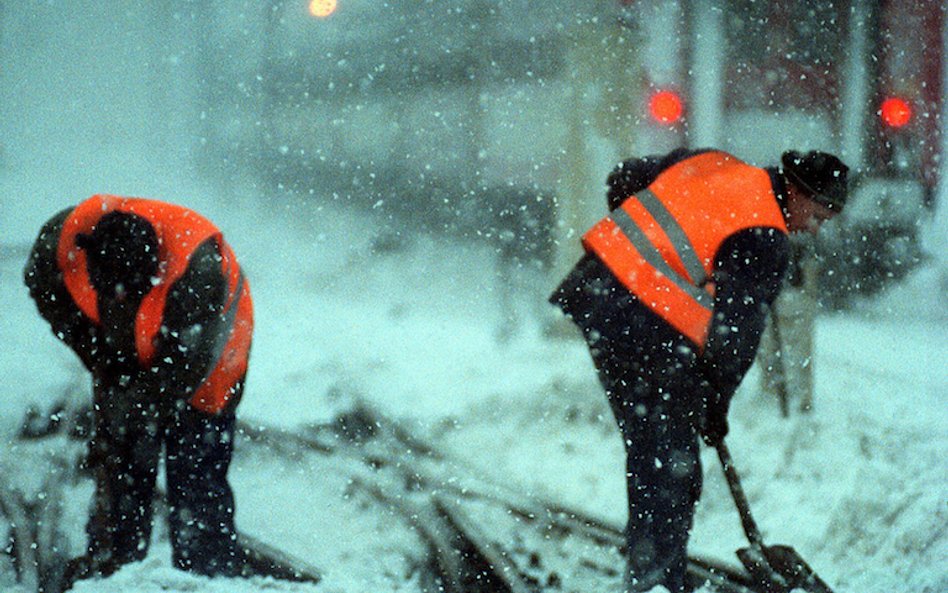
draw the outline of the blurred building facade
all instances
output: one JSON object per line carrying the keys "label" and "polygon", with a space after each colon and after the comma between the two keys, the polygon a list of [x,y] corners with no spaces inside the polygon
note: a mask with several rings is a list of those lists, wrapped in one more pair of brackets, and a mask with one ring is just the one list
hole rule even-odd
{"label": "blurred building facade", "polygon": [[[113,14],[93,1],[83,0],[61,6],[4,4],[0,12],[0,80],[4,138],[12,145],[42,124],[43,133],[89,144],[90,152],[108,140],[143,136],[134,123],[150,119],[152,132],[137,142],[170,150],[181,144],[177,129],[190,127],[196,142],[186,148],[223,176],[248,174],[307,193],[328,191],[417,220],[426,227],[454,231],[460,219],[490,211],[507,187],[534,193],[555,213],[557,239],[582,230],[602,213],[602,182],[614,163],[625,156],[666,150],[679,145],[725,147],[755,163],[768,163],[789,146],[838,150],[865,178],[886,179],[888,184],[862,183],[872,192],[895,196],[895,210],[909,210],[916,193],[888,182],[895,179],[915,182],[923,207],[930,207],[944,167],[940,160],[945,67],[945,7],[936,0],[843,0],[831,3],[700,0],[407,0],[396,2],[339,0],[333,13],[317,19],[306,0],[214,0],[192,3],[156,0]],[[671,91],[681,100],[681,114],[660,122],[647,106],[658,91]],[[911,113],[903,123],[887,123],[878,113],[885,98],[902,99]],[[73,70],[89,82],[80,89],[56,86]],[[123,69],[97,58],[123,49],[129,54]],[[114,117],[97,117],[101,105],[109,105]],[[4,157],[9,166],[23,146]]]}
{"label": "blurred building facade", "polygon": [[[415,0],[339,0],[333,14],[317,19],[304,0],[214,0],[189,4],[160,0],[111,16],[98,3],[83,1],[61,7],[5,5],[0,13],[0,50],[11,66],[0,71],[3,167],[13,168],[31,146],[54,167],[60,156],[43,156],[35,124],[47,126],[41,133],[86,144],[90,155],[107,143],[131,142],[157,152],[184,151],[222,180],[247,176],[259,183],[291,188],[304,200],[331,195],[388,220],[399,230],[419,229],[493,243],[499,252],[540,260],[547,274],[536,293],[546,291],[579,255],[577,236],[604,213],[603,185],[607,173],[621,158],[684,146],[720,146],[758,164],[772,163],[788,147],[838,151],[857,171],[851,225],[883,247],[864,254],[863,264],[897,276],[914,259],[914,232],[930,211],[946,165],[941,161],[945,58],[945,7],[936,0],[843,0],[832,3],[701,0]],[[902,99],[910,111],[906,121],[879,117],[886,98]],[[658,115],[648,106],[660,92],[678,99],[680,110]],[[87,83],[81,88],[59,89],[60,74],[80,68]],[[120,69],[96,57],[128,47],[129,62]],[[841,252],[849,239],[841,236],[829,252]],[[180,128],[188,128],[190,141],[182,147]],[[64,120],[45,116],[59,108]],[[113,117],[98,116],[105,104]]]}
{"label": "blurred building facade", "polygon": [[[790,146],[839,152],[861,173],[862,184],[903,210],[930,206],[938,180],[945,10],[936,0],[910,2],[853,0],[831,3],[694,0],[518,0],[501,3],[478,0],[378,2],[342,0],[329,18],[313,18],[304,1],[272,0],[263,4],[219,0],[204,4],[198,19],[202,30],[206,136],[213,158],[303,192],[333,192],[354,202],[381,208],[422,228],[479,235],[516,196],[534,195],[538,203],[515,207],[553,210],[555,242],[563,245],[601,215],[604,177],[616,162],[627,155],[664,151],[680,145],[724,147],[757,164],[773,163]],[[683,113],[672,121],[658,121],[647,111],[649,98],[659,91],[671,91],[681,98]],[[889,127],[879,116],[879,105],[889,95],[904,98],[914,111],[907,125]],[[551,258],[561,270],[576,254],[568,248]]]}

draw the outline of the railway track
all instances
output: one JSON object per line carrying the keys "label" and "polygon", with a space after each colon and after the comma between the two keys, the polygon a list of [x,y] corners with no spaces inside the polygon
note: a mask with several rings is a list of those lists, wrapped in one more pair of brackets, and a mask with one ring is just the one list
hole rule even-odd
{"label": "railway track", "polygon": [[[448,456],[398,423],[358,403],[329,423],[288,430],[239,421],[235,456],[252,455],[256,459],[278,459],[288,467],[298,466],[303,474],[315,466],[332,473],[368,506],[363,512],[384,512],[400,519],[399,524],[413,531],[423,548],[409,552],[418,557],[416,579],[420,593],[500,593],[579,592],[622,589],[624,539],[619,529],[580,512],[519,493],[516,488],[487,479],[474,468]],[[83,515],[64,513],[62,502],[69,490],[90,489],[90,479],[77,470],[84,446],[66,432],[71,422],[59,422],[48,431],[34,430],[24,439],[23,450],[43,443],[44,455],[60,469],[49,472],[45,484],[26,494],[20,484],[0,483],[0,537],[5,517],[12,537],[5,551],[13,558],[20,583],[29,591],[58,593],[62,567],[70,549],[56,540],[81,540]],[[318,582],[320,567],[244,533],[239,540],[247,553],[249,572],[288,580]],[[716,593],[755,593],[743,570],[701,558],[690,558],[688,573],[691,586]],[[29,525],[44,525],[45,531],[30,529]],[[315,486],[326,475],[312,477]]]}
{"label": "railway track", "polygon": [[[334,457],[338,471],[349,472],[355,488],[366,492],[377,504],[404,517],[428,544],[429,564],[435,572],[436,591],[475,593],[480,591],[511,592],[622,590],[624,538],[620,529],[575,510],[528,496],[513,488],[484,478],[476,469],[446,455],[393,420],[384,417],[366,407],[358,405],[331,423],[293,431],[241,424],[239,432],[248,441],[296,456],[303,450],[315,455]],[[755,593],[744,570],[706,559],[691,558],[687,572],[691,586],[721,593]]]}

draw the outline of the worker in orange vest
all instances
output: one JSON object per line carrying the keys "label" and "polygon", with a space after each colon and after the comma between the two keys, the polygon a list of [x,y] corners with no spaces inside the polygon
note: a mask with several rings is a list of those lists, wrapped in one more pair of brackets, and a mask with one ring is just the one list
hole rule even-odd
{"label": "worker in orange vest", "polygon": [[752,166],[723,151],[679,149],[668,154],[627,160],[610,175],[608,197],[611,213],[582,236],[585,254],[550,298],[580,327],[626,445],[628,486],[628,591],[641,592],[662,584],[674,593],[685,590],[687,540],[701,487],[698,435],[711,445],[719,444],[728,431],[727,414],[731,397],[754,359],[768,307],[778,294],[788,262],[788,232],[815,231],[842,210],[847,197],[847,166],[834,156],[823,152],[785,152],[778,167],[764,169]]}
{"label": "worker in orange vest", "polygon": [[164,447],[173,563],[181,569],[209,575],[239,573],[243,563],[236,546],[233,495],[226,476],[232,453],[236,407],[242,394],[252,334],[252,305],[249,286],[229,245],[211,222],[188,208],[153,200],[97,195],[52,217],[42,228],[25,268],[25,281],[41,315],[50,323],[53,333],[72,348],[92,375],[94,427],[88,460],[97,480],[94,503],[87,526],[88,544],[86,554],[72,560],[67,568],[67,587],[77,579],[109,575],[124,564],[145,558],[150,538],[159,457]]}

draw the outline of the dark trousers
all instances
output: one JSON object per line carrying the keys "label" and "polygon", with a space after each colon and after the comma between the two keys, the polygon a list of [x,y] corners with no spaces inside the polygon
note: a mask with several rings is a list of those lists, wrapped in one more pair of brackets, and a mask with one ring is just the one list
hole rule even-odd
{"label": "dark trousers", "polygon": [[628,572],[627,587],[630,592],[648,591],[656,585],[664,585],[673,593],[683,592],[687,563],[687,542],[702,484],[702,477],[699,453],[698,426],[703,419],[707,387],[702,385],[695,370],[695,353],[687,341],[634,297],[596,259],[586,256],[551,298],[569,315],[582,331],[625,444],[628,500],[627,545]]}
{"label": "dark trousers", "polygon": [[113,387],[96,385],[95,431],[90,448],[90,464],[95,470],[96,490],[94,509],[87,525],[88,554],[97,573],[108,573],[127,563],[144,558],[147,553],[153,522],[153,508],[159,459],[164,449],[170,530],[174,566],[203,574],[236,574],[239,570],[234,521],[234,500],[227,478],[233,447],[235,417],[232,411],[212,416],[196,410],[183,400],[173,400],[165,393],[154,397],[129,394]]}
{"label": "dark trousers", "polygon": [[647,591],[660,583],[674,593],[684,590],[687,561],[687,542],[693,522],[694,508],[700,494],[702,483],[696,413],[689,404],[694,394],[687,391],[687,382],[673,376],[683,372],[671,355],[660,363],[668,371],[655,374],[653,365],[659,362],[653,354],[647,367],[609,347],[592,349],[594,361],[625,444],[628,505],[627,529],[628,591]]}

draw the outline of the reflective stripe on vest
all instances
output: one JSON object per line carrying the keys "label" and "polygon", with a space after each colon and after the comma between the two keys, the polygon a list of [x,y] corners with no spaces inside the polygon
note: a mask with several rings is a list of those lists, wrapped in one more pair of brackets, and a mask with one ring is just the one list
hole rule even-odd
{"label": "reflective stripe on vest", "polygon": [[677,255],[683,262],[690,277],[684,276],[673,270],[660,253],[626,211],[620,208],[615,210],[610,216],[628,240],[649,264],[668,278],[705,308],[710,309],[713,297],[701,287],[706,284],[706,275],[703,267],[697,257],[691,243],[680,226],[651,190],[645,189],[631,197],[640,202],[666,233],[671,241]]}
{"label": "reflective stripe on vest", "polygon": [[220,348],[214,367],[191,398],[190,402],[193,407],[208,413],[215,413],[221,410],[230,402],[247,371],[252,337],[253,323],[252,301],[249,286],[236,263],[231,250],[227,246],[224,259],[225,273],[228,277],[230,297],[223,310],[224,322],[214,348]]}
{"label": "reflective stripe on vest", "polygon": [[588,252],[595,253],[625,287],[700,349],[704,347],[711,321],[714,291],[712,278],[717,252],[724,240],[738,231],[753,227],[770,227],[786,233],[786,227],[766,171],[748,165],[726,153],[714,151],[690,157],[666,169],[649,187],[628,198],[614,211],[591,228],[583,237],[583,245]]}

